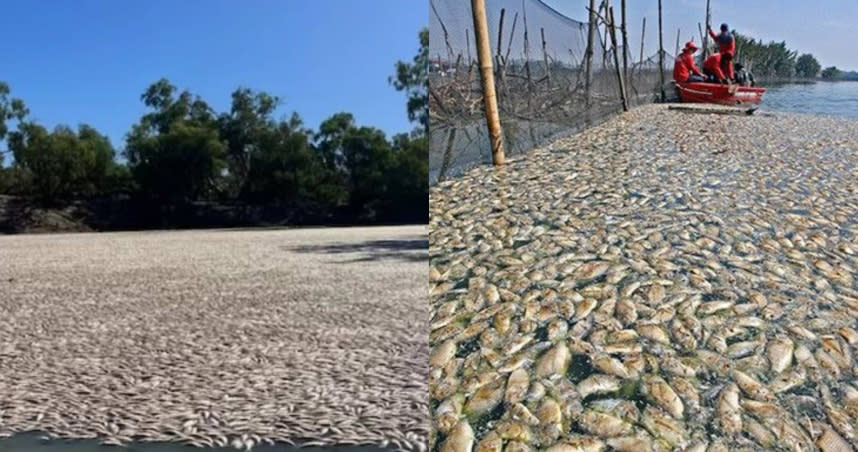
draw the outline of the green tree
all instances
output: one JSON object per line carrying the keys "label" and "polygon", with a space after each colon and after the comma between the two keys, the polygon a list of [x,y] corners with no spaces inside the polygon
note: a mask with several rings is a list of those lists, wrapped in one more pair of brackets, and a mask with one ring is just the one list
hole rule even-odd
{"label": "green tree", "polygon": [[420,48],[410,64],[399,60],[396,64],[396,75],[389,78],[390,83],[399,91],[405,91],[408,97],[407,106],[408,117],[412,121],[417,121],[427,135],[429,127],[428,114],[428,103],[429,81],[428,76],[429,54],[429,33],[428,28],[422,28],[419,33]]}
{"label": "green tree", "polygon": [[232,102],[230,112],[221,114],[218,118],[218,125],[221,137],[227,144],[226,156],[228,163],[229,191],[232,196],[237,196],[245,190],[253,159],[254,153],[260,152],[260,146],[263,135],[271,132],[277,125],[272,116],[280,102],[278,98],[263,92],[255,92],[246,88],[239,88],[232,93]]}
{"label": "green tree", "polygon": [[[10,87],[4,82],[0,82],[0,143],[4,140],[9,132],[8,121],[12,120],[23,121],[29,113],[29,111],[22,100],[17,98],[10,98]],[[2,167],[3,159],[4,154],[11,151],[0,150],[0,167]]]}
{"label": "green tree", "polygon": [[161,79],[149,87],[140,98],[154,111],[143,116],[128,135],[125,153],[128,160],[131,173],[145,196],[162,202],[180,202],[196,200],[210,193],[216,186],[217,178],[224,167],[223,157],[227,148],[220,138],[214,113],[204,101],[185,91],[176,96],[176,88],[165,79]]}
{"label": "green tree", "polygon": [[389,181],[389,172],[392,162],[391,146],[382,131],[369,127],[356,127],[352,114],[338,113],[323,122],[317,135],[318,147],[324,155],[329,156],[342,176],[348,189],[348,205],[351,212],[369,218],[374,218],[386,207]]}
{"label": "green tree", "polygon": [[842,72],[835,66],[831,66],[826,68],[822,71],[821,76],[823,79],[834,80],[839,78]]}
{"label": "green tree", "polygon": [[821,69],[821,66],[814,56],[810,54],[803,54],[797,58],[795,69],[796,73],[799,77],[810,78],[815,78],[819,73]]}
{"label": "green tree", "polygon": [[100,134],[90,126],[81,125],[77,133],[65,126],[60,126],[50,133],[43,126],[30,122],[19,123],[18,130],[9,134],[9,145],[15,159],[15,165],[25,170],[29,176],[32,194],[44,201],[58,202],[78,196],[87,196],[97,194],[104,188],[113,159],[114,151],[107,137]]}

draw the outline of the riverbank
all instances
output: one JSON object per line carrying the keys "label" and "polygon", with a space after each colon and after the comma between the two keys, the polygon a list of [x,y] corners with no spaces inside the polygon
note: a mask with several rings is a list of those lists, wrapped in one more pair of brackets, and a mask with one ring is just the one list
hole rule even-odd
{"label": "riverbank", "polygon": [[[447,442],[546,448],[563,443],[628,450],[726,450],[787,448],[831,450],[832,444],[855,444],[851,426],[858,420],[855,359],[858,348],[858,291],[855,286],[858,263],[858,199],[854,183],[858,168],[858,120],[825,116],[782,114],[743,116],[695,114],[671,111],[664,104],[638,107],[610,121],[510,161],[505,168],[478,167],[458,179],[440,183],[430,190],[430,346],[430,398],[433,448]],[[509,431],[528,432],[510,438]]]}
{"label": "riverbank", "polygon": [[[425,225],[405,227],[230,231],[221,230],[59,234],[0,236],[0,378],[0,438],[29,431],[43,431],[60,438],[94,439],[145,449],[140,442],[167,442],[225,447],[293,443],[333,447],[359,445],[416,451],[428,441],[427,398],[428,349],[425,336],[414,333],[426,330],[425,277],[428,244]],[[32,434],[0,440],[0,450],[15,450],[15,445],[32,445]],[[93,442],[76,442],[45,445],[53,450],[84,448]]]}
{"label": "riverbank", "polygon": [[355,213],[346,207],[337,209],[323,208],[312,205],[293,206],[275,205],[249,205],[237,203],[201,202],[167,205],[161,205],[124,197],[85,199],[72,201],[60,206],[45,206],[24,197],[0,195],[0,234],[132,231],[176,229],[199,229],[267,227],[362,226],[374,226],[419,224],[427,222],[427,213],[419,211],[419,204],[406,209],[369,216]]}

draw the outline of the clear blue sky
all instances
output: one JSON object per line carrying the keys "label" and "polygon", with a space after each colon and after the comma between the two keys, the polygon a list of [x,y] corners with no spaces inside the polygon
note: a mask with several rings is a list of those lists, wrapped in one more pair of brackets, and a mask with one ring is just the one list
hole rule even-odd
{"label": "clear blue sky", "polygon": [[[858,70],[858,55],[853,40],[858,29],[858,0],[797,1],[769,0],[709,0],[715,30],[724,21],[739,32],[766,41],[786,41],[787,47],[802,53],[812,53],[824,67],[833,65],[846,70]],[[662,0],[663,10],[663,41],[666,50],[673,55],[676,42],[677,30],[680,30],[681,45],[693,37],[699,45],[700,40],[697,24],[705,21],[706,0]],[[638,55],[640,43],[641,23],[643,16],[647,19],[645,46],[645,55],[656,54],[658,47],[658,0],[627,0],[628,40],[634,56]],[[578,20],[587,20],[586,8],[589,2],[585,0],[544,0],[559,12]],[[613,0],[615,15],[619,15],[620,0]]]}
{"label": "clear blue sky", "polygon": [[353,112],[359,124],[379,127],[390,135],[413,129],[407,118],[405,96],[387,83],[397,60],[411,60],[419,48],[418,30],[428,24],[428,3],[424,0],[85,0],[63,1],[33,0],[0,0],[0,29],[4,35],[0,49],[0,79],[10,85],[13,97],[21,97],[31,110],[31,117],[46,125],[88,123],[108,135],[116,148],[124,146],[124,135],[146,110],[139,98],[149,84],[164,76],[178,87],[200,95],[220,112],[229,109],[230,94],[238,85],[266,91],[284,99],[280,114],[300,113],[307,126],[316,129],[322,120],[339,111]]}

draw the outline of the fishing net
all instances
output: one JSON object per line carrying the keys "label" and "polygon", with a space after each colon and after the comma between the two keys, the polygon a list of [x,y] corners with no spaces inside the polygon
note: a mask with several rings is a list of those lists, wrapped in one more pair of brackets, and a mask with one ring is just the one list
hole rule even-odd
{"label": "fishing net", "polygon": [[[486,0],[486,7],[495,81],[507,157],[521,154],[550,140],[571,134],[598,123],[623,109],[611,39],[604,22],[597,21],[588,96],[585,58],[588,38],[588,23],[569,18],[539,0]],[[491,161],[470,2],[462,0],[430,0],[430,178],[432,182],[459,174],[470,167]],[[658,54],[645,58],[622,47],[619,12],[615,12],[618,58],[622,69],[624,54],[627,97],[631,106],[653,101],[660,95]],[[665,53],[664,64],[672,66],[673,57]]]}

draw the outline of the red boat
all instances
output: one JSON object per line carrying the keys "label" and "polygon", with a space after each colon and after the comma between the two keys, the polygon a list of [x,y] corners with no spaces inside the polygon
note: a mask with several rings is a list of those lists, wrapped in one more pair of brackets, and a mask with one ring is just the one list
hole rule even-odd
{"label": "red boat", "polygon": [[766,89],[761,87],[751,87],[700,82],[691,82],[689,83],[676,83],[677,91],[682,102],[691,103],[711,103],[727,105],[759,104]]}

